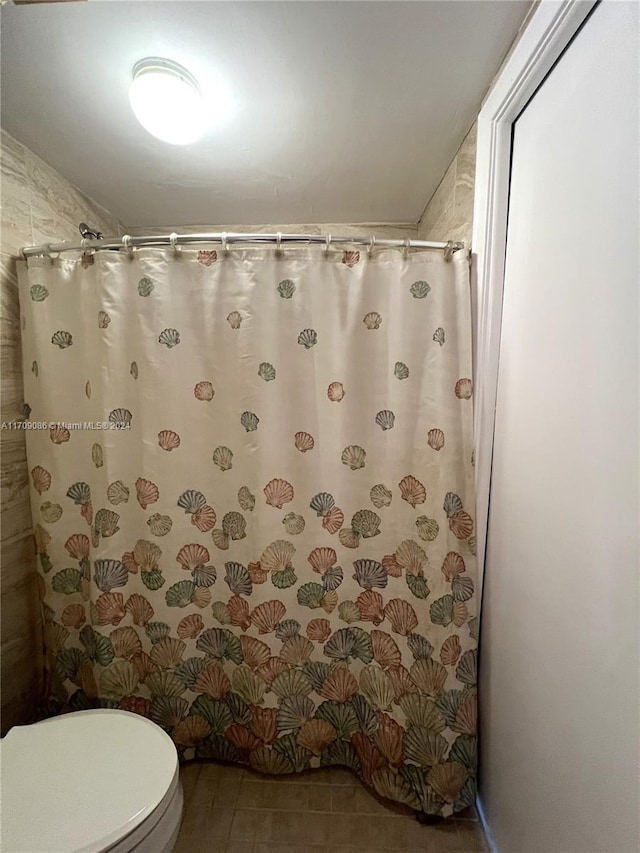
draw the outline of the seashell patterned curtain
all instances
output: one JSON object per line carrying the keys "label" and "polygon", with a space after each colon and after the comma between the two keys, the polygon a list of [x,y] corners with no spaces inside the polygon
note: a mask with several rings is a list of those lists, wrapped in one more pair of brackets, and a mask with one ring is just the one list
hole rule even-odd
{"label": "seashell patterned curtain", "polygon": [[171,734],[182,756],[242,762],[270,774],[293,773],[325,764],[350,767],[382,796],[431,814],[448,815],[474,802],[476,772],[476,648],[478,617],[475,586],[470,303],[467,260],[460,251],[449,264],[435,251],[404,256],[397,251],[325,253],[321,250],[180,251],[147,248],[133,256],[101,251],[90,262],[69,256],[23,263],[20,276],[26,399],[31,408],[27,442],[52,714],[102,706],[147,715]]}

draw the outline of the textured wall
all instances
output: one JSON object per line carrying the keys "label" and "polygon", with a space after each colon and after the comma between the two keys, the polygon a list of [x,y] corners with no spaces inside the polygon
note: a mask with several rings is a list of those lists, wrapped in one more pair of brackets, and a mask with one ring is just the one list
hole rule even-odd
{"label": "textured wall", "polygon": [[[379,239],[417,239],[417,224],[360,223],[356,225],[341,223],[265,225],[213,224],[204,224],[176,227],[176,233],[220,232],[255,233],[286,233],[331,234],[337,236],[374,236]],[[129,227],[126,232],[132,236],[166,234],[170,229],[154,227]]]}
{"label": "textured wall", "polygon": [[451,240],[464,242],[470,248],[472,230],[474,195],[477,121],[468,133],[453,159],[442,180],[428,204],[418,224],[418,239],[441,241]]}
{"label": "textured wall", "polygon": [[[1,137],[1,189],[0,296],[0,368],[2,379],[0,419],[3,423],[23,420],[23,391],[20,343],[20,317],[15,269],[15,257],[22,246],[77,238],[79,221],[85,221],[107,233],[118,233],[119,223],[54,170],[3,131]],[[14,724],[27,722],[37,708],[41,678],[41,630],[35,578],[35,555],[30,508],[24,434],[21,430],[2,429],[0,434],[1,536],[0,552],[1,628],[0,646],[2,686],[2,733]]]}

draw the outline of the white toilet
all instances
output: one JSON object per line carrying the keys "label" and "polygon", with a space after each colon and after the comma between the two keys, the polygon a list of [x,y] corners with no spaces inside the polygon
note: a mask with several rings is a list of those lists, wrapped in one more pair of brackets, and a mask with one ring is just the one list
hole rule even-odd
{"label": "white toilet", "polygon": [[178,771],[178,756],[173,742],[161,728],[139,715],[117,710],[89,710],[64,715],[32,725],[12,728],[0,743],[1,769],[1,809],[0,850],[7,853],[172,853],[179,830],[183,805],[183,794]]}

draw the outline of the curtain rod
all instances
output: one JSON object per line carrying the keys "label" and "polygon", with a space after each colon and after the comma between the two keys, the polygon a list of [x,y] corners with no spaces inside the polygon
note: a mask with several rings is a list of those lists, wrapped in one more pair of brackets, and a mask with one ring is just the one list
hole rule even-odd
{"label": "curtain rod", "polygon": [[372,236],[338,236],[314,234],[292,234],[236,233],[216,232],[212,233],[170,234],[165,235],[133,236],[125,235],[121,238],[89,239],[83,238],[80,243],[66,242],[25,247],[20,250],[24,258],[39,255],[49,256],[63,252],[72,251],[130,250],[139,247],[176,246],[201,243],[210,244],[221,244],[225,251],[230,244],[241,243],[275,243],[278,249],[284,244],[324,244],[328,251],[332,245],[365,245],[371,250],[375,248],[432,249],[444,250],[445,260],[450,260],[454,252],[464,249],[464,243],[451,241],[441,242],[407,239],[378,239]]}

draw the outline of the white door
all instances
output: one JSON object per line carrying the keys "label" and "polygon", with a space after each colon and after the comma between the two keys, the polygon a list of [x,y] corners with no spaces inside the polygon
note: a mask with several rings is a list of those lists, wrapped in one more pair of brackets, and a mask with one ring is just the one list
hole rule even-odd
{"label": "white door", "polygon": [[638,354],[639,272],[638,4],[605,0],[597,6],[514,125],[505,282],[481,640],[481,797],[498,849],[504,853],[630,853],[639,849],[639,582]]}

